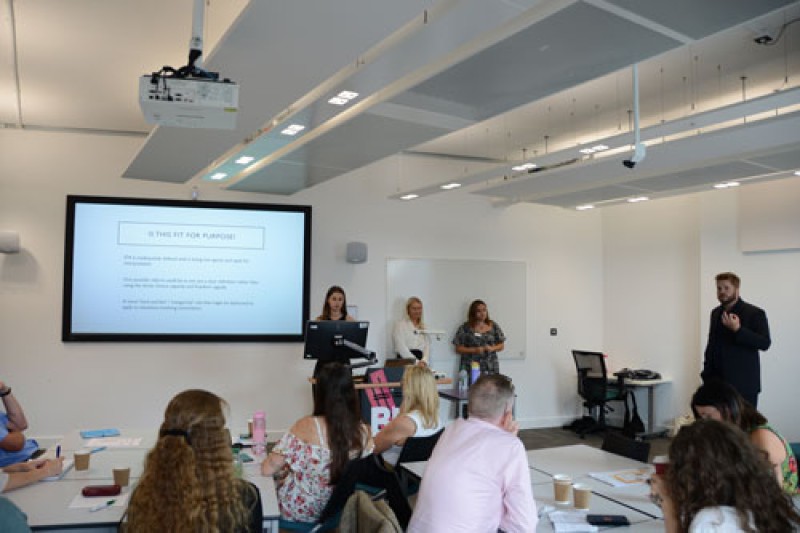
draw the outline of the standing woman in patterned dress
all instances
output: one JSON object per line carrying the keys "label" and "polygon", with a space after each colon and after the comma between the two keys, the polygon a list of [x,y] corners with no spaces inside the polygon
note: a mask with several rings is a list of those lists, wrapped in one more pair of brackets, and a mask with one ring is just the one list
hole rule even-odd
{"label": "standing woman in patterned dress", "polygon": [[469,373],[471,363],[475,361],[479,362],[481,374],[496,374],[500,373],[497,353],[504,349],[505,336],[499,325],[490,319],[487,306],[483,300],[474,300],[469,307],[467,321],[460,326],[453,339],[456,352],[461,355],[460,368],[466,368]]}

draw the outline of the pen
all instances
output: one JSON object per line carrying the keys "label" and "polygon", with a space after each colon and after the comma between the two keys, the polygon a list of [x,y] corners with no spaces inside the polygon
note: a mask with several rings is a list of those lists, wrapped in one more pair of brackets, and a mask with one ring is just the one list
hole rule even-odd
{"label": "pen", "polygon": [[61,445],[57,445],[56,450],[56,458],[59,458],[60,456],[61,449]]}
{"label": "pen", "polygon": [[106,446],[100,446],[102,447],[97,447],[92,449],[89,453],[91,454],[102,451],[106,449]]}
{"label": "pen", "polygon": [[95,512],[104,509],[113,505],[117,501],[114,499],[112,499],[96,505],[90,508],[90,512]]}

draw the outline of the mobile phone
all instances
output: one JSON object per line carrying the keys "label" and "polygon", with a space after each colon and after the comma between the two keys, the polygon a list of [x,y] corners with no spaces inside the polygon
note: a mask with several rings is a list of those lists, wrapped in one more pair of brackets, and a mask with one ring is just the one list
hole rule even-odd
{"label": "mobile phone", "polygon": [[111,496],[120,494],[121,490],[121,485],[112,484],[110,485],[88,485],[82,489],[82,495],[86,497]]}
{"label": "mobile phone", "polygon": [[628,518],[623,515],[597,514],[587,514],[587,522],[592,525],[603,526],[626,526],[630,525]]}

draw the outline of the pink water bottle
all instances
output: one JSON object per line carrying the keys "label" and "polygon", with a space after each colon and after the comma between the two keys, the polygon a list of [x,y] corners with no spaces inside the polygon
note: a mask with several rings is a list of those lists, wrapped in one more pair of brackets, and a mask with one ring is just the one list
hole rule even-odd
{"label": "pink water bottle", "polygon": [[266,428],[264,411],[258,411],[254,413],[253,420],[253,436],[254,448],[253,450],[256,455],[263,455],[266,449],[265,444],[265,434]]}

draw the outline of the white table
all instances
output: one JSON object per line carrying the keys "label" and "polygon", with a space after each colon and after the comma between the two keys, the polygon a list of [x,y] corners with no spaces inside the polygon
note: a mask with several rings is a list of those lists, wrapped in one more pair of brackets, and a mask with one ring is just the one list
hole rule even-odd
{"label": "white table", "polygon": [[[638,525],[653,521],[652,517],[614,501],[593,493],[590,500],[588,514],[609,514],[626,516],[631,524],[631,528],[626,529],[639,531]],[[533,484],[533,492],[537,507],[540,514],[542,510],[573,510],[572,506],[556,505],[552,483],[545,484]],[[540,516],[536,532],[550,532],[554,530],[552,523],[545,513]],[[663,522],[661,522],[659,531],[663,532]],[[618,529],[616,528],[600,528],[604,529]]]}
{"label": "white table", "polygon": [[[401,463],[397,468],[404,470],[418,480],[422,479],[427,461],[421,461],[417,462],[411,462]],[[544,484],[548,484],[552,483],[552,476],[548,475],[536,470],[531,469],[530,476],[532,485]]]}
{"label": "white table", "polygon": [[534,450],[527,451],[529,466],[551,476],[557,474],[569,474],[573,479],[585,475],[589,472],[602,472],[636,468],[641,467],[643,463],[617,455],[586,445],[572,445],[560,447]]}
{"label": "white table", "polygon": [[[36,483],[4,494],[27,514],[28,522],[32,529],[43,529],[76,533],[82,529],[93,533],[117,531],[117,526],[125,511],[125,507],[110,507],[97,512],[91,512],[87,509],[70,509],[69,505],[82,488],[91,484],[113,484],[112,468],[116,466],[131,466],[131,486],[123,489],[124,493],[130,491],[142,473],[145,457],[150,448],[146,448],[141,444],[150,443],[151,448],[155,441],[156,430],[121,430],[122,437],[142,437],[142,443],[134,447],[118,448],[111,447],[92,454],[89,470],[83,471],[70,470],[60,480]],[[278,502],[273,478],[260,475],[260,461],[244,465],[244,478],[256,485],[261,494],[264,531],[277,533],[279,516]],[[69,458],[74,450],[85,448],[86,443],[76,431],[66,435],[61,444],[62,454]]]}

